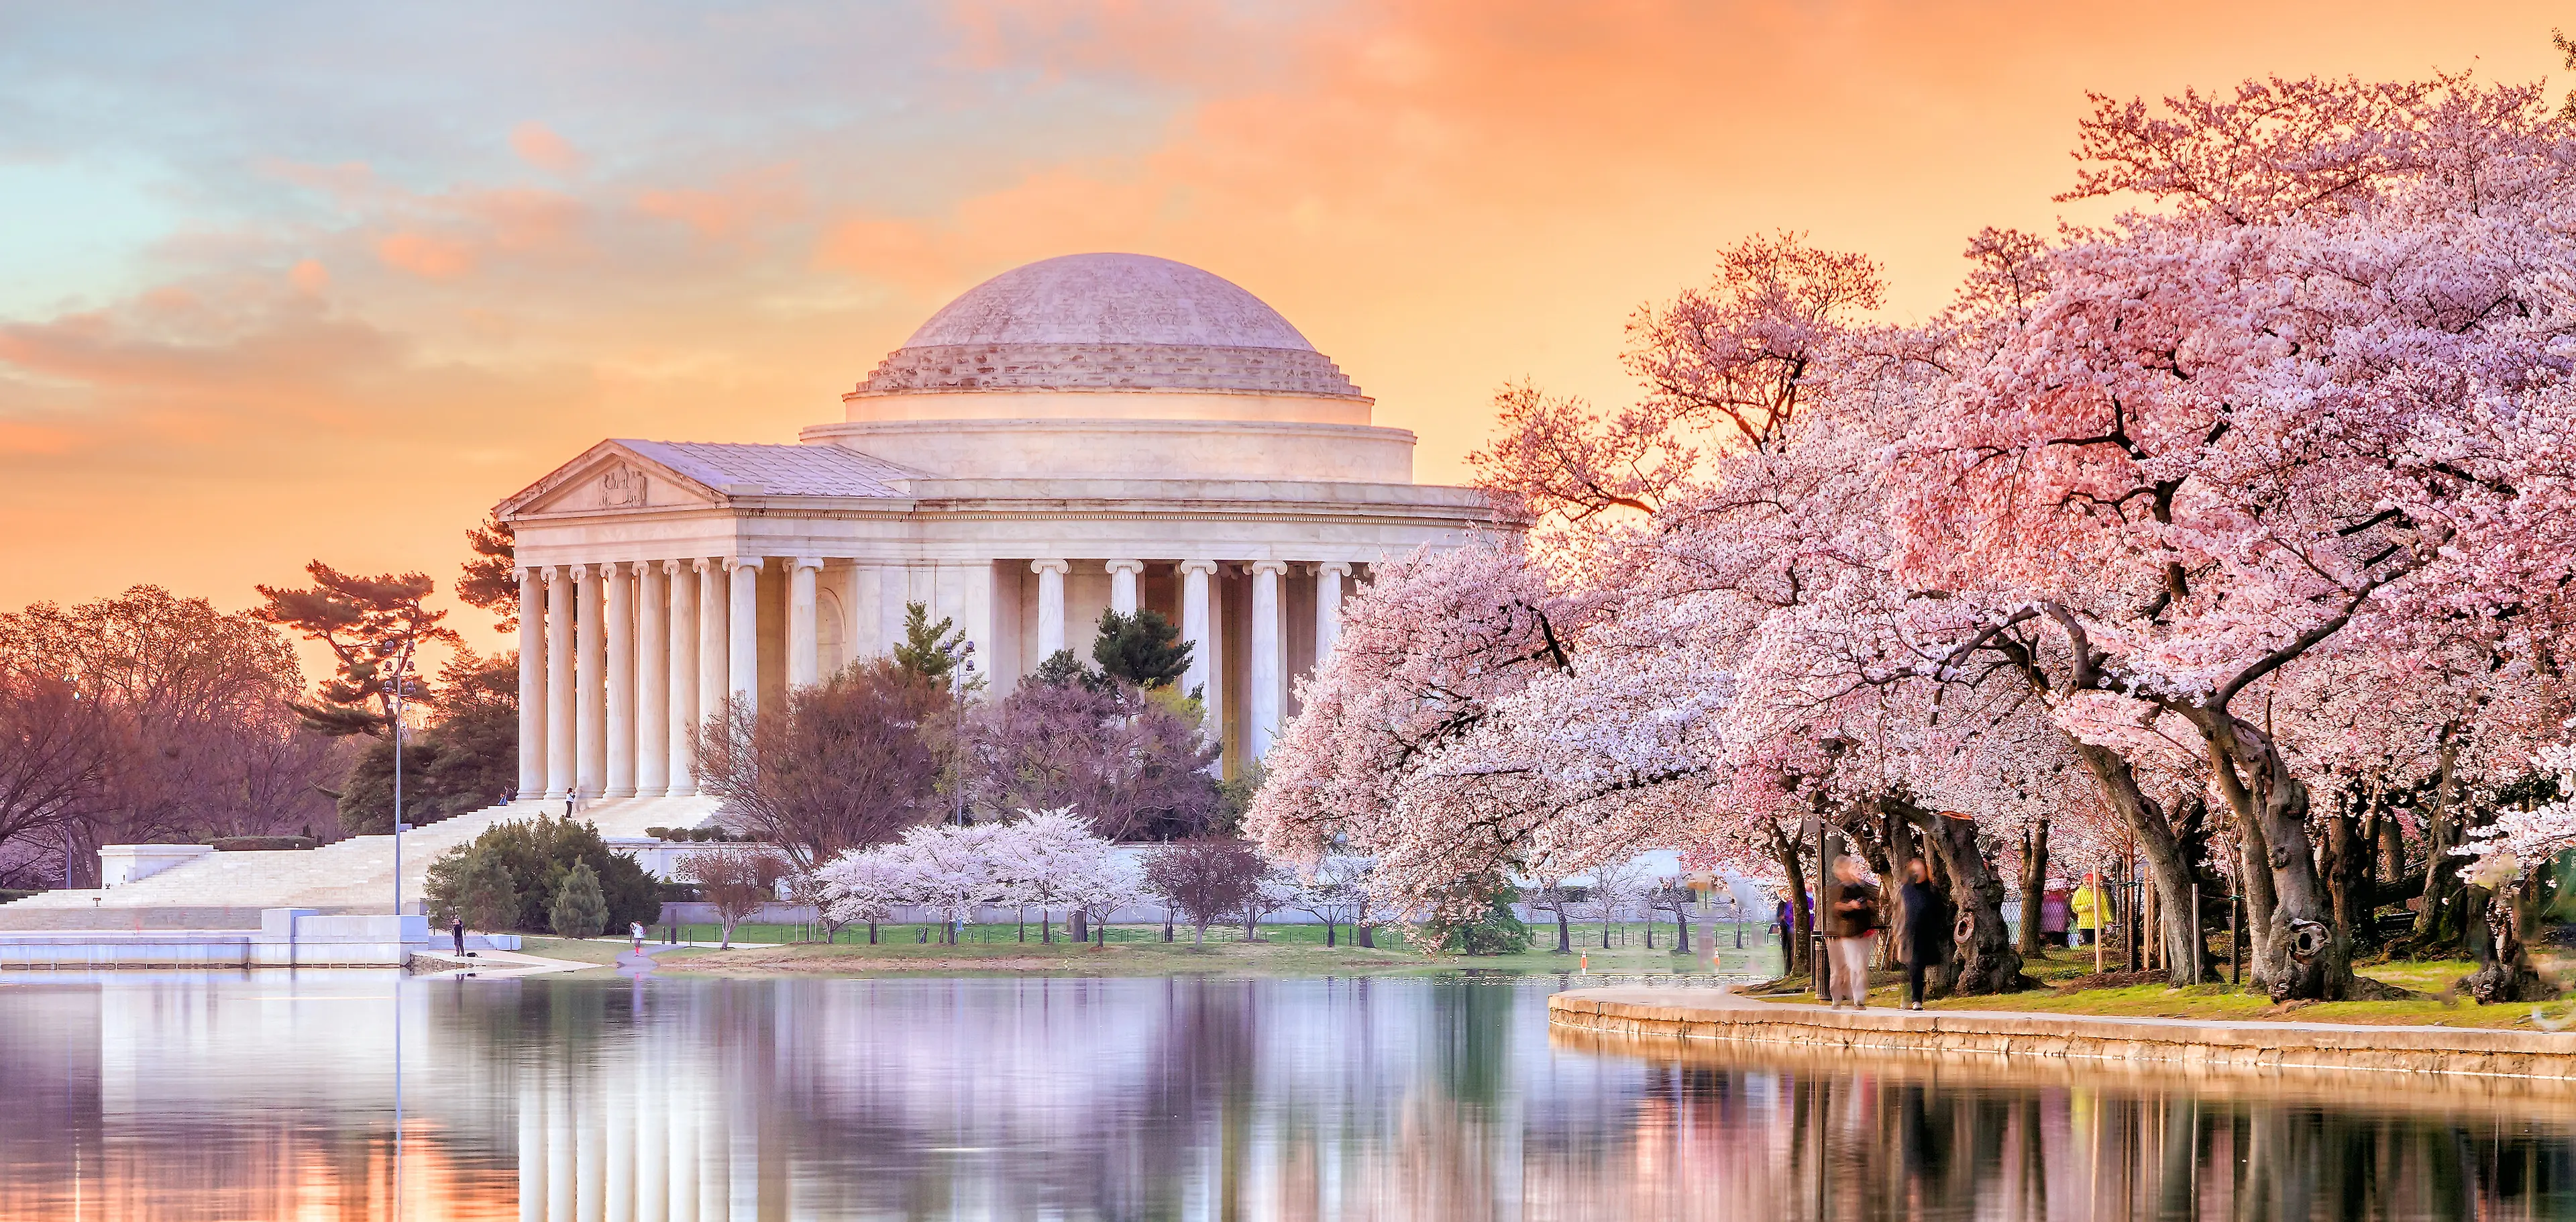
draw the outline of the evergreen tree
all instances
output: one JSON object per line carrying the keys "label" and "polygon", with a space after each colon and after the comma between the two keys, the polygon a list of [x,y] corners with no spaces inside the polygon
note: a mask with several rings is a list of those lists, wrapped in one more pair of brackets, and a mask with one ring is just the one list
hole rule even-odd
{"label": "evergreen tree", "polygon": [[595,937],[608,926],[608,907],[597,876],[585,861],[574,865],[555,893],[550,909],[550,926],[558,936],[573,938]]}
{"label": "evergreen tree", "polygon": [[1192,644],[1181,640],[1178,627],[1154,610],[1142,609],[1131,616],[1105,610],[1100,620],[1092,655],[1105,676],[1142,688],[1155,688],[1176,682],[1186,674],[1192,660]]}
{"label": "evergreen tree", "polygon": [[[435,583],[419,572],[368,577],[342,573],[317,559],[306,567],[315,582],[310,588],[254,587],[268,601],[254,613],[264,621],[297,631],[326,647],[334,657],[338,674],[320,685],[318,703],[291,705],[307,726],[325,735],[385,735],[391,723],[392,693],[387,691],[387,676],[404,669],[424,642],[462,643],[458,634],[440,623],[446,613],[424,605]],[[426,686],[415,673],[410,697]]]}
{"label": "evergreen tree", "polygon": [[952,617],[943,617],[934,625],[927,620],[927,607],[918,601],[906,605],[905,640],[894,647],[896,664],[912,674],[947,686],[951,673],[963,660],[965,633],[954,626]]}
{"label": "evergreen tree", "polygon": [[486,931],[509,930],[517,925],[520,903],[508,867],[499,853],[469,852],[452,902],[433,915],[441,922],[460,919],[471,928]]}
{"label": "evergreen tree", "polygon": [[549,928],[551,901],[575,867],[587,867],[606,900],[605,927],[621,927],[631,922],[657,922],[662,904],[656,882],[630,855],[610,850],[593,825],[556,816],[500,823],[484,831],[472,844],[456,846],[431,863],[425,890],[435,912],[453,913],[459,905],[463,880],[476,855],[488,854],[505,865],[520,906],[517,918],[498,927],[537,932]]}
{"label": "evergreen tree", "polygon": [[513,526],[489,514],[482,524],[466,532],[472,557],[464,563],[454,592],[460,601],[492,613],[496,618],[495,630],[505,633],[517,631],[519,588]]}
{"label": "evergreen tree", "polygon": [[1095,674],[1069,649],[1059,649],[1042,661],[1029,678],[1030,683],[1049,687],[1094,686]]}

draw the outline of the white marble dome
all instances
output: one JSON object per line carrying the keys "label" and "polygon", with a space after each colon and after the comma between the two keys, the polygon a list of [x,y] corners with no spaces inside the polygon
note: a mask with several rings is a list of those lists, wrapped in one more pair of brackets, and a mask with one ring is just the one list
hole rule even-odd
{"label": "white marble dome", "polygon": [[1095,253],[1062,256],[1024,265],[984,281],[935,313],[905,342],[905,349],[953,345],[1038,344],[1138,344],[1315,350],[1286,319],[1249,292],[1215,274],[1175,261],[1139,254]]}
{"label": "white marble dome", "polygon": [[974,392],[1095,391],[1191,392],[1360,399],[1362,393],[1287,320],[1252,294],[1215,274],[1175,261],[1138,254],[1096,253],[1053,257],[1002,273],[971,289],[934,314],[854,390],[853,398]]}

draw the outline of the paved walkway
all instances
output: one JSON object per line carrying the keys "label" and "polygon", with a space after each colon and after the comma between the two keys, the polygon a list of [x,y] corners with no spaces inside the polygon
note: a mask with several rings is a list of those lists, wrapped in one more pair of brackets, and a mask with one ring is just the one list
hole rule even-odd
{"label": "paved walkway", "polygon": [[1615,987],[1571,990],[1550,997],[1550,1021],[1558,1027],[1648,1038],[1801,1044],[1809,1047],[2074,1058],[2122,1061],[2549,1077],[2576,1076],[2576,1033],[2412,1025],[2372,1026],[2326,1023],[2077,1016],[2019,1011],[1834,1009],[1819,1004],[1757,1001],[1724,989]]}

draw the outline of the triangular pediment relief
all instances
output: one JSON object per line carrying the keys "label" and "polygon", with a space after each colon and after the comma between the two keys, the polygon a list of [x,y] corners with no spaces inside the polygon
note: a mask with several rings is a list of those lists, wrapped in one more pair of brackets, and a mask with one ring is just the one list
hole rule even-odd
{"label": "triangular pediment relief", "polygon": [[725,500],[717,490],[615,441],[604,442],[496,507],[502,518],[569,513],[611,513],[714,506]]}

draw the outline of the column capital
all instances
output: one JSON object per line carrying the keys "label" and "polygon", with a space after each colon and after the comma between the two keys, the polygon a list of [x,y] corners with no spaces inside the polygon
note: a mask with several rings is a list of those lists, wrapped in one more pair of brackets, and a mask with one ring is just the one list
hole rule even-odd
{"label": "column capital", "polygon": [[1308,567],[1311,575],[1320,576],[1328,573],[1340,576],[1347,577],[1351,575],[1353,567],[1349,562],[1335,561],[1316,562]]}
{"label": "column capital", "polygon": [[1275,560],[1259,560],[1250,562],[1246,566],[1248,572],[1257,575],[1265,573],[1285,576],[1289,566],[1286,562]]}
{"label": "column capital", "polygon": [[695,570],[702,575],[711,571],[723,572],[723,563],[720,558],[700,557],[694,557],[688,562]]}
{"label": "column capital", "polygon": [[1132,573],[1141,574],[1144,567],[1144,561],[1133,559],[1111,559],[1105,562],[1104,568],[1107,573],[1116,574],[1123,570]]}
{"label": "column capital", "polygon": [[747,569],[758,571],[764,567],[766,558],[762,556],[748,556],[736,555],[723,558],[723,566],[729,570],[738,570]]}
{"label": "column capital", "polygon": [[792,559],[791,564],[792,569],[803,570],[809,569],[818,571],[824,566],[825,560],[818,556],[800,556]]}
{"label": "column capital", "polygon": [[1043,574],[1052,572],[1060,576],[1069,573],[1069,562],[1063,559],[1039,559],[1031,561],[1030,568],[1032,573]]}
{"label": "column capital", "polygon": [[570,580],[577,582],[589,580],[597,570],[598,565],[576,564],[565,567],[565,571]]}
{"label": "column capital", "polygon": [[661,562],[662,569],[666,576],[675,577],[686,569],[692,562],[676,559],[669,559]]}
{"label": "column capital", "polygon": [[1218,562],[1204,559],[1188,559],[1178,562],[1178,571],[1183,575],[1194,574],[1213,576],[1219,568]]}

